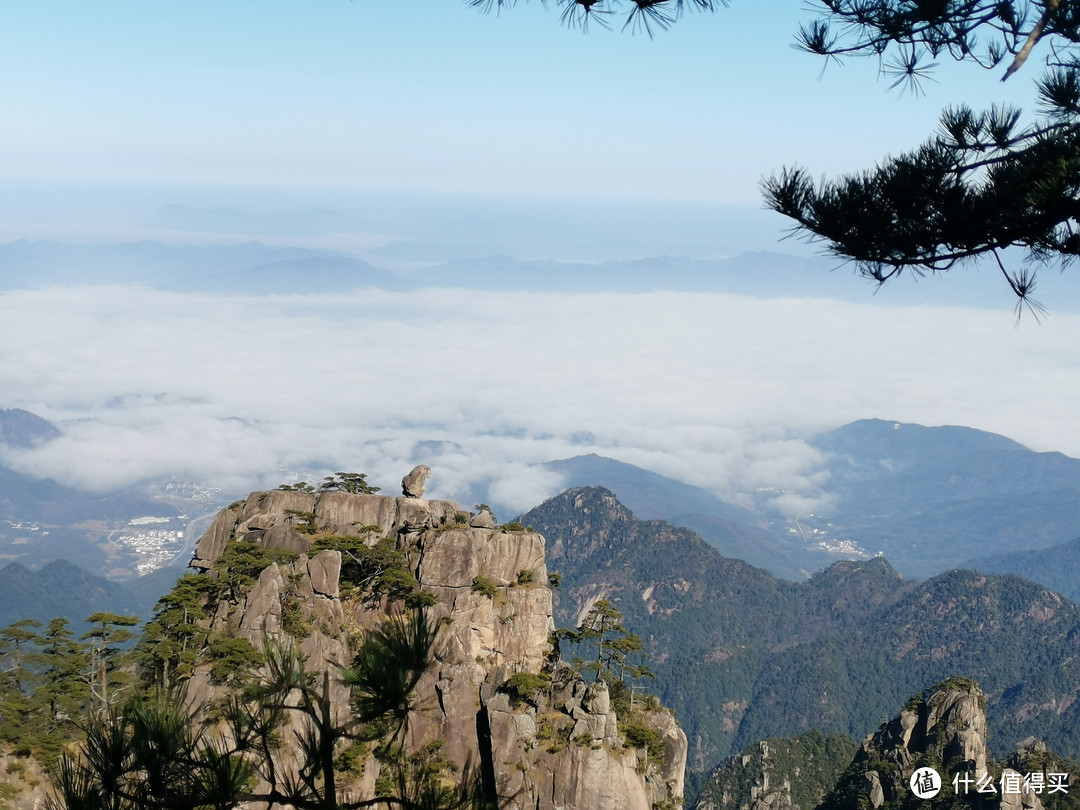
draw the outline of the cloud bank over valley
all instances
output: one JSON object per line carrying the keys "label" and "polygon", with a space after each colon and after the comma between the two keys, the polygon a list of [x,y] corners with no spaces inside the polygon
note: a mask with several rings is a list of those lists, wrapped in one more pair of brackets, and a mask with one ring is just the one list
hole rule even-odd
{"label": "cloud bank over valley", "polygon": [[867,294],[866,303],[662,291],[631,294],[506,292],[432,288],[400,293],[364,288],[336,294],[266,295],[178,293],[133,285],[12,290],[0,294],[3,406],[26,408],[57,423],[64,436],[34,449],[6,449],[2,462],[22,472],[103,491],[161,477],[197,479],[236,493],[330,470],[362,470],[388,492],[415,462],[434,468],[428,495],[464,501],[484,496],[507,508],[525,510],[561,488],[560,476],[533,464],[590,452],[608,456],[696,485],[744,506],[766,501],[788,514],[804,513],[822,504],[821,457],[801,437],[860,418],[878,417],[929,424],[963,424],[1008,435],[1035,449],[1080,454],[1080,440],[1069,430],[1080,393],[1078,315],[1063,312],[1013,330],[1008,311],[884,305]]}

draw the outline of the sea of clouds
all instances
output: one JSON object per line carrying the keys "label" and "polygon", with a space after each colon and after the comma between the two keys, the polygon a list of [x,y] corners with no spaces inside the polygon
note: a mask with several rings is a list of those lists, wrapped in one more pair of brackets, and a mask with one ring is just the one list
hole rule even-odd
{"label": "sea of clouds", "polygon": [[198,480],[237,493],[327,471],[361,470],[388,492],[416,462],[433,467],[429,495],[471,503],[474,497],[523,511],[560,490],[562,479],[537,463],[588,453],[609,456],[710,490],[735,503],[760,503],[763,490],[773,505],[790,514],[809,511],[828,497],[819,454],[803,439],[857,419],[875,417],[926,424],[962,424],[1007,435],[1034,448],[1080,455],[1080,438],[1073,429],[1080,392],[1080,315],[1060,313],[1015,327],[1009,310],[884,306],[870,296],[864,304],[821,299],[763,299],[702,293],[552,294],[440,289],[395,293],[367,289],[332,295],[281,296],[181,294],[136,287],[65,287],[0,293],[0,406],[25,408],[55,422],[64,436],[32,450],[6,449],[0,461],[21,472],[103,491],[160,478]]}

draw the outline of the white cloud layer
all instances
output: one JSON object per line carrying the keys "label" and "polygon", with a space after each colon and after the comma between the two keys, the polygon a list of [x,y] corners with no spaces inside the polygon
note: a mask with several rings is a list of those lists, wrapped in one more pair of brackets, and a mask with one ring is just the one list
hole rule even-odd
{"label": "white cloud layer", "polygon": [[0,407],[23,407],[57,422],[65,436],[33,451],[8,453],[4,462],[28,473],[104,490],[160,476],[196,478],[237,492],[280,483],[299,470],[363,470],[388,492],[415,462],[432,465],[431,497],[468,498],[479,480],[494,478],[490,497],[515,509],[529,508],[561,487],[558,477],[527,465],[589,452],[611,456],[748,503],[755,490],[780,489],[777,506],[805,510],[821,494],[816,453],[798,437],[867,416],[930,424],[963,424],[1008,435],[1034,448],[1080,455],[1080,437],[1072,430],[1080,391],[1080,316],[1062,314],[1015,329],[1007,311],[893,307],[822,300],[766,300],[702,294],[573,295],[427,290],[404,294],[367,290],[332,296],[225,297],[115,287],[6,292],[0,298]]}

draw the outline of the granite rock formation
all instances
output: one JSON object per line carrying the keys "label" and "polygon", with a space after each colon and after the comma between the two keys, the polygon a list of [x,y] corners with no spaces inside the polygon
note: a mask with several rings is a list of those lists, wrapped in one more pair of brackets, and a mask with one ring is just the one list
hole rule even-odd
{"label": "granite rock formation", "polygon": [[[251,542],[266,548],[284,549],[298,556],[266,566],[246,593],[211,606],[211,628],[231,629],[254,644],[286,632],[286,618],[308,630],[298,645],[312,671],[351,661],[350,640],[386,618],[388,603],[345,592],[341,581],[342,553],[332,549],[312,551],[311,538],[367,536],[371,545],[387,537],[405,557],[422,590],[434,596],[428,614],[441,628],[435,643],[434,660],[417,689],[421,707],[410,716],[408,746],[417,749],[438,740],[448,761],[484,765],[492,776],[500,807],[536,810],[646,810],[682,800],[687,739],[668,711],[650,703],[643,717],[662,743],[638,748],[627,741],[603,683],[590,684],[554,654],[551,592],[548,588],[544,537],[534,532],[501,529],[449,502],[366,494],[260,491],[220,512],[199,543],[192,567],[209,570],[229,543]],[[194,706],[212,702],[227,690],[202,666],[191,677],[187,696]],[[551,686],[523,698],[507,685],[518,674],[538,675]],[[371,791],[380,764],[372,758],[355,789],[360,796]],[[332,702],[344,713],[348,711],[347,687],[336,684]],[[407,492],[418,492],[409,479],[426,478],[426,468],[416,468],[402,483]]]}
{"label": "granite rock formation", "polygon": [[430,468],[425,465],[418,465],[402,478],[402,493],[404,497],[416,498],[420,498],[424,495],[426,488],[426,482],[430,475]]}
{"label": "granite rock formation", "polygon": [[[808,731],[791,738],[763,740],[724,762],[711,775],[694,804],[696,810],[867,810],[902,810],[925,806],[1003,810],[1042,810],[1068,794],[1068,785],[1051,796],[1052,786],[1075,775],[1075,765],[1055,756],[1043,743],[1030,739],[1004,761],[995,761],[987,746],[986,697],[976,683],[956,676],[911,699],[897,715],[856,746],[842,735]],[[912,776],[928,773],[929,768],[937,772],[938,796],[920,799],[912,789]]]}
{"label": "granite rock formation", "polygon": [[913,775],[932,769],[939,775],[941,796],[962,806],[1042,810],[1041,790],[1034,790],[1025,779],[1032,770],[1038,770],[1037,783],[1047,784],[1054,767],[1044,748],[1037,758],[1021,750],[1003,763],[993,761],[987,746],[986,697],[977,684],[965,678],[954,677],[933,687],[928,696],[918,695],[898,715],[864,740],[860,749],[826,801],[826,805],[841,810],[867,805],[872,808],[905,808],[915,799],[911,783]]}
{"label": "granite rock formation", "polygon": [[775,738],[762,740],[731,757],[714,770],[697,798],[696,810],[807,810],[817,807],[835,783],[854,754],[856,746],[845,734],[826,734],[813,729],[790,738]]}

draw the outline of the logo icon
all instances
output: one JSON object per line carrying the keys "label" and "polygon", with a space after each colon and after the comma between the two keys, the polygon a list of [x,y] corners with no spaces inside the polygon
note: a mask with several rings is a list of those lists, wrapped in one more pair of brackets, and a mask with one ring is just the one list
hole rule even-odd
{"label": "logo icon", "polygon": [[921,799],[929,799],[935,797],[939,792],[942,785],[941,778],[937,771],[932,768],[926,767],[922,767],[915,771],[912,775],[909,782],[910,787],[915,796]]}

